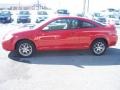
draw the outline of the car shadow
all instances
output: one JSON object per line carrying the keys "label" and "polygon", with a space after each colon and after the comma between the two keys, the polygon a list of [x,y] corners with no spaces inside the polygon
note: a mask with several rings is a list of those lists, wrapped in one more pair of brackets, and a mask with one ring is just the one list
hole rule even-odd
{"label": "car shadow", "polygon": [[24,63],[33,64],[40,64],[55,65],[74,65],[78,67],[84,68],[84,66],[96,66],[111,65],[120,65],[120,49],[113,48],[109,48],[105,54],[101,56],[95,56],[90,53],[87,51],[80,51],[76,50],[68,51],[49,51],[39,52],[35,54],[35,56],[28,58],[23,58],[16,56],[17,55],[13,52],[9,53],[8,57],[13,60],[16,61]]}

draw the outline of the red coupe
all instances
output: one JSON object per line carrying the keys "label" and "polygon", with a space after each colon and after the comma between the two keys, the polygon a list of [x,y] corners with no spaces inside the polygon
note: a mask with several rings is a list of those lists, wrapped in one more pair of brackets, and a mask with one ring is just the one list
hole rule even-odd
{"label": "red coupe", "polygon": [[12,51],[16,51],[17,54],[23,57],[28,57],[34,54],[35,51],[38,50],[42,51],[45,50],[73,50],[78,49],[76,50],[83,49],[90,49],[91,52],[95,55],[100,55],[104,54],[104,53],[109,46],[113,46],[116,44],[117,40],[117,36],[116,27],[115,29],[114,25],[104,25],[100,23],[84,18],[76,17],[72,17],[69,16],[65,17],[58,17],[49,19],[42,22],[37,26],[33,26],[28,28],[20,29],[8,33],[4,36],[3,40],[2,45],[5,50]]}

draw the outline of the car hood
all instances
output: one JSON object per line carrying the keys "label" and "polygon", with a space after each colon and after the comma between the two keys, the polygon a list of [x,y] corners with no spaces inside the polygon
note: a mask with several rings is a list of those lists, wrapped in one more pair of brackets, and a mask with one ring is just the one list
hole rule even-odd
{"label": "car hood", "polygon": [[31,17],[28,15],[20,15],[17,17],[24,18]]}
{"label": "car hood", "polygon": [[34,30],[32,24],[31,26],[27,26],[23,25],[25,26],[20,26],[13,30],[11,30],[7,33],[14,35],[12,34],[22,33],[23,32],[30,31]]}
{"label": "car hood", "polygon": [[0,18],[9,17],[11,16],[8,15],[0,15]]}

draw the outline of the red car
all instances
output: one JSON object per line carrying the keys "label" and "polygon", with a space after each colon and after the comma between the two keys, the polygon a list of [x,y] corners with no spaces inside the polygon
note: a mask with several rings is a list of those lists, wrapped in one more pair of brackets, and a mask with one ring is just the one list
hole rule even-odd
{"label": "red car", "polygon": [[49,19],[40,23],[39,26],[31,27],[25,29],[15,30],[16,32],[13,31],[6,34],[4,38],[3,39],[2,45],[5,50],[12,51],[16,51],[17,54],[24,57],[28,57],[32,55],[33,55],[36,50],[41,50],[39,51],[46,50],[65,50],[86,49],[90,49],[92,53],[96,55],[100,55],[104,54],[104,53],[109,46],[113,46],[116,44],[117,40],[116,28],[112,25],[104,25],[100,23],[84,18],[76,17],[72,17],[69,16],[65,17],[58,17]]}

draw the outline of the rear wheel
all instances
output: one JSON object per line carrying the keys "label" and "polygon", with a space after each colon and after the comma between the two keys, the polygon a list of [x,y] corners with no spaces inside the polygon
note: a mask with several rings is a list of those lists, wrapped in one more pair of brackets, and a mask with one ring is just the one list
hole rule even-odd
{"label": "rear wheel", "polygon": [[105,52],[107,48],[107,44],[104,40],[98,39],[100,40],[96,40],[92,43],[91,48],[91,50],[94,55],[99,55],[97,56],[102,55],[105,53]]}
{"label": "rear wheel", "polygon": [[32,56],[35,51],[35,47],[33,43],[29,41],[25,40],[18,42],[16,46],[16,51],[18,55],[24,57],[28,57]]}

